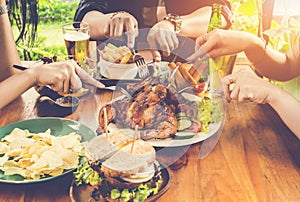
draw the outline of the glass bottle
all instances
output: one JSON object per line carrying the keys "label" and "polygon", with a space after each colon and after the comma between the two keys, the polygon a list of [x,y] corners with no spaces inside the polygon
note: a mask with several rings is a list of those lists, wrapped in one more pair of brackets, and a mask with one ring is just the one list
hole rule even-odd
{"label": "glass bottle", "polygon": [[[220,56],[216,58],[212,59],[209,60],[210,64],[210,65],[214,65],[216,70],[218,71],[220,77],[223,77],[229,74],[231,74],[232,71],[235,63],[236,57],[236,55],[230,55],[226,56]],[[212,11],[208,28],[207,32],[210,32],[214,30],[215,29],[221,29],[222,27],[222,5],[218,4],[213,4],[212,9]]]}
{"label": "glass bottle", "polygon": [[207,32],[211,32],[214,29],[218,28],[222,28],[222,19],[221,15],[222,10],[221,9],[221,5],[219,4],[213,4],[212,9],[211,18],[210,16],[210,21],[209,23]]}

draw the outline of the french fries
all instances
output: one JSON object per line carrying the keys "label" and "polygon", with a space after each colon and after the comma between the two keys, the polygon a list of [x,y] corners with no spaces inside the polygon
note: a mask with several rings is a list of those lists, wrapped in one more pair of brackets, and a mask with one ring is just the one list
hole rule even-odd
{"label": "french fries", "polygon": [[123,64],[129,63],[128,62],[132,56],[132,54],[129,48],[125,46],[116,47],[116,46],[110,43],[108,43],[100,53],[102,58],[103,59],[109,62]]}
{"label": "french fries", "polygon": [[191,65],[189,64],[184,63],[179,66],[179,70],[183,77],[188,81],[191,86],[196,86],[197,84],[197,82],[192,76],[189,72],[189,70],[191,67]]}
{"label": "french fries", "polygon": [[199,83],[199,81],[205,69],[207,64],[206,63],[202,63],[195,68],[192,64],[184,63],[176,62],[178,63],[170,62],[168,65],[171,70],[173,70],[178,66],[179,66],[178,70],[180,70],[175,73],[175,78],[177,86],[180,90],[186,87],[191,86],[193,87],[195,93],[200,95],[204,89],[205,85],[204,83]]}

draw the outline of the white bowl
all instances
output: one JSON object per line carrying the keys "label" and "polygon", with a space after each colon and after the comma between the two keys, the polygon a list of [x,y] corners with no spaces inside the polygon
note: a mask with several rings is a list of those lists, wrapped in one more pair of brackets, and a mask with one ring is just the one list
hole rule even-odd
{"label": "white bowl", "polygon": [[100,62],[99,60],[98,66],[100,69],[100,74],[105,77],[109,79],[120,79],[118,80],[125,79],[134,79],[136,76],[138,71],[137,67],[135,63],[125,64],[120,64],[109,62],[105,60],[100,57]]}

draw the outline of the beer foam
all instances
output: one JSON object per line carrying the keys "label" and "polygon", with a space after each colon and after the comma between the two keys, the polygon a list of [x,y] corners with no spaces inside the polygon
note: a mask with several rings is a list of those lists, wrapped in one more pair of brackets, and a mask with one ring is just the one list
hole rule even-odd
{"label": "beer foam", "polygon": [[64,35],[64,39],[68,41],[80,41],[89,40],[90,36],[89,38],[89,34],[80,32],[73,32],[71,33],[65,33]]}

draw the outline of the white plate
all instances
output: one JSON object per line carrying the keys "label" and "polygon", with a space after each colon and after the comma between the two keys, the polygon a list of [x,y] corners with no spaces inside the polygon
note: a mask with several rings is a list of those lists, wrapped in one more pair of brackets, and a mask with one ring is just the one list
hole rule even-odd
{"label": "white plate", "polygon": [[[160,139],[147,140],[148,143],[155,147],[174,147],[190,145],[203,141],[207,139],[215,134],[221,129],[222,125],[222,121],[219,121],[219,122],[211,124],[210,125],[209,132],[207,133],[202,132],[196,133],[195,134],[193,137],[185,139],[176,139],[172,138]],[[108,128],[110,131],[119,130],[119,128],[117,128],[115,124],[111,123],[112,124],[109,124]],[[133,137],[134,131],[130,129],[124,129],[124,133],[128,135]],[[180,133],[182,132],[177,132]]]}
{"label": "white plate", "polygon": [[155,147],[173,147],[184,146],[194,144],[203,141],[217,133],[219,129],[220,129],[222,125],[222,121],[220,121],[220,122],[212,124],[210,124],[210,128],[208,133],[200,132],[201,133],[196,133],[193,137],[185,139],[177,139],[171,138],[163,139],[147,140],[148,143]]}

